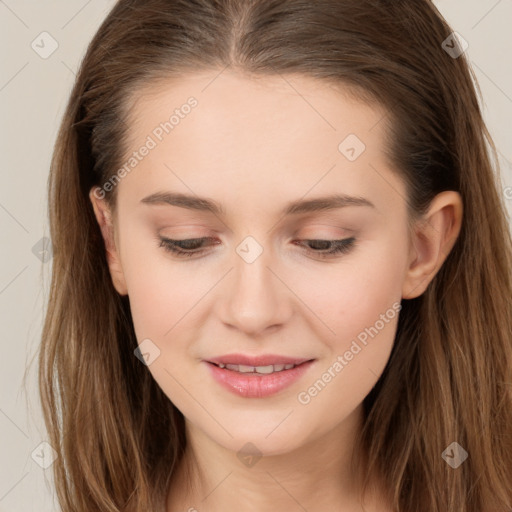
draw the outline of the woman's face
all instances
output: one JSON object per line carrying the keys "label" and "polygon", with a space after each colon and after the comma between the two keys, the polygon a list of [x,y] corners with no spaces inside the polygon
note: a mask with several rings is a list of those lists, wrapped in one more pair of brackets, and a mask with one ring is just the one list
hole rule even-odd
{"label": "woman's face", "polygon": [[[394,174],[384,155],[384,112],[349,98],[324,83],[297,76],[250,79],[226,72],[219,74],[200,74],[145,91],[131,109],[130,148],[119,184],[115,225],[115,247],[109,259],[118,292],[129,295],[136,335],[153,378],[195,429],[228,449],[238,450],[249,441],[266,455],[287,452],[334,430],[355,414],[386,366],[393,344],[412,251],[408,232],[404,183]],[[257,370],[274,373],[256,375],[213,366],[211,360],[221,361],[234,354],[271,357]],[[206,238],[181,247],[197,251],[191,256],[174,254],[161,244],[161,239],[180,240]],[[288,371],[269,365],[282,358],[310,362]],[[342,244],[318,242],[344,240]]]}

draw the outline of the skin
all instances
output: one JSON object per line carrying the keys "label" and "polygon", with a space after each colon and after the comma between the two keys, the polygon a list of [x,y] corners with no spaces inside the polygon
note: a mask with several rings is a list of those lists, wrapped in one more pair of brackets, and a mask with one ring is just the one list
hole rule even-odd
{"label": "skin", "polygon": [[[313,511],[337,510],[360,512],[359,479],[350,471],[349,460],[362,424],[362,402],[383,372],[393,345],[399,314],[390,319],[357,355],[306,405],[297,400],[347,349],[358,335],[404,298],[421,296],[445,259],[460,232],[463,205],[458,193],[445,191],[434,199],[427,214],[410,229],[407,222],[405,185],[385,159],[383,109],[363,103],[319,81],[301,76],[250,78],[228,71],[191,75],[141,90],[133,99],[129,128],[130,152],[140,147],[158,124],[192,95],[199,103],[117,186],[118,202],[114,216],[92,188],[90,198],[104,237],[112,280],[119,294],[129,296],[138,343],[149,337],[161,354],[147,367],[159,385],[186,418],[188,448],[174,485],[169,489],[167,512],[182,510]],[[278,394],[265,398],[245,398],[232,394],[214,382],[203,359],[235,352],[251,354],[273,353],[316,360],[305,376]],[[353,206],[328,211],[286,216],[280,213],[288,202],[330,195],[335,192],[364,197],[376,207]],[[158,191],[171,191],[211,198],[223,205],[225,216],[165,204],[151,205],[141,203],[141,199]],[[212,236],[218,245],[206,245],[203,253],[186,259],[175,256],[159,246],[158,234],[177,240]],[[291,243],[295,240],[333,240],[356,237],[356,244],[348,253],[320,258],[321,247]],[[391,511],[385,489],[377,480],[365,500],[365,511]],[[367,147],[355,161],[349,161],[337,148],[349,134],[355,134]],[[253,263],[246,263],[235,250],[248,235],[255,238],[264,251]],[[240,461],[236,453],[248,442],[254,443],[262,457],[250,467]],[[196,485],[189,493],[184,483],[190,481]]]}

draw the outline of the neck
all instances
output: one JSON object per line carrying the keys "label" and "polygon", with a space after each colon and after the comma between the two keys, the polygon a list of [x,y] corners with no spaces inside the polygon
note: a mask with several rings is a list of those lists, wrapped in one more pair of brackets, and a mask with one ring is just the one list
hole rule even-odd
{"label": "neck", "polygon": [[222,510],[226,512],[238,510],[263,512],[288,509],[293,510],[323,511],[335,509],[350,512],[363,510],[360,503],[361,475],[354,475],[351,459],[362,456],[355,441],[362,426],[362,407],[360,407],[337,428],[291,451],[276,455],[254,455],[246,457],[227,449],[215,442],[187,421],[187,449],[169,491],[167,511],[172,512],[187,510],[204,512]]}

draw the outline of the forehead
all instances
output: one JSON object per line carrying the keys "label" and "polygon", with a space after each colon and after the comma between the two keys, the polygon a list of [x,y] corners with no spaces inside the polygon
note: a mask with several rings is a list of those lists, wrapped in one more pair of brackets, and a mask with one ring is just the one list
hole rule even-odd
{"label": "forehead", "polygon": [[[166,120],[192,96],[199,104],[187,124],[194,124],[194,129],[203,128],[209,131],[210,138],[227,132],[233,135],[255,134],[272,136],[273,131],[293,127],[293,134],[310,136],[315,132],[343,135],[343,130],[352,130],[361,134],[385,117],[386,110],[376,102],[369,105],[357,97],[354,88],[296,74],[291,75],[249,76],[226,70],[195,73],[149,82],[134,92],[128,100],[128,123],[130,135],[142,135],[151,131],[156,125]],[[283,130],[278,140],[284,143],[288,138]],[[239,133],[240,126],[244,130]]]}
{"label": "forehead", "polygon": [[[285,190],[290,200],[302,197],[310,190],[320,193],[331,192],[378,195],[383,187],[382,175],[390,171],[385,154],[385,109],[376,104],[370,105],[358,100],[348,89],[306,76],[286,75],[249,77],[226,70],[192,74],[148,84],[133,95],[128,105],[128,150],[126,158],[151,138],[155,146],[122,184],[147,195],[162,189],[175,189],[177,184],[186,192],[194,191],[199,195],[218,197],[225,195],[226,186],[235,191],[258,190],[269,199],[273,190],[279,200],[279,191]],[[191,97],[196,101],[194,108],[183,108]]]}

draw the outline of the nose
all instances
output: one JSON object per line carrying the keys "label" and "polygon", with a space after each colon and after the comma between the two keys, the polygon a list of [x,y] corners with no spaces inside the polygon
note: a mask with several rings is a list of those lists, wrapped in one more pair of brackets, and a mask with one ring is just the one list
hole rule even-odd
{"label": "nose", "polygon": [[220,306],[220,315],[225,324],[248,335],[256,336],[284,325],[292,313],[291,293],[280,277],[277,264],[270,250],[262,247],[263,251],[252,262],[251,258],[247,259],[242,251],[234,255],[234,267],[227,277],[225,285],[222,290],[222,296]]}

